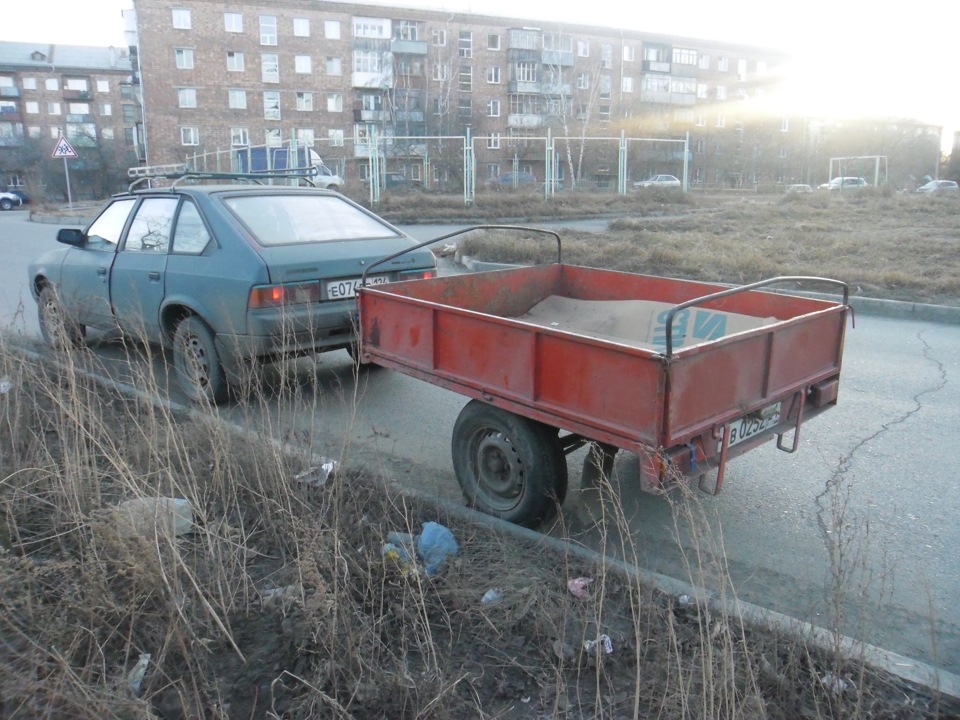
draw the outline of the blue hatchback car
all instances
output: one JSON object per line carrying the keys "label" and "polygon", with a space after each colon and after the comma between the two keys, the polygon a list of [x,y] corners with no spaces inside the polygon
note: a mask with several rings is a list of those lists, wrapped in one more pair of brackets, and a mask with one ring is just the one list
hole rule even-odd
{"label": "blue hatchback car", "polygon": [[[366,268],[375,261],[415,245],[414,239],[336,192],[312,188],[251,185],[174,185],[170,187],[135,191],[113,196],[86,230],[62,229],[57,239],[65,246],[42,255],[29,266],[30,286],[37,303],[42,333],[48,343],[59,348],[82,341],[86,328],[115,330],[171,348],[178,382],[191,399],[221,402],[227,398],[229,386],[258,362],[343,348],[356,355],[356,292]],[[365,281],[373,284],[436,276],[436,262],[430,250],[419,250],[402,255],[377,268]]]}

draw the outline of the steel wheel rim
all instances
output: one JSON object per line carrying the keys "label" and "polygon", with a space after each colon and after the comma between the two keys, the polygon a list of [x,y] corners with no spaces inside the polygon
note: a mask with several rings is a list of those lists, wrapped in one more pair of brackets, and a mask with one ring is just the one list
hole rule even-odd
{"label": "steel wheel rim", "polygon": [[44,305],[43,319],[43,323],[50,338],[55,345],[59,347],[65,345],[65,340],[66,326],[57,301],[53,298],[48,298]]}
{"label": "steel wheel rim", "polygon": [[510,439],[500,431],[488,428],[484,428],[475,433],[472,443],[473,472],[476,483],[477,492],[490,507],[502,512],[508,511],[516,506],[523,494],[524,482],[524,464],[519,453]]}
{"label": "steel wheel rim", "polygon": [[191,334],[183,338],[181,350],[184,360],[184,370],[191,384],[195,385],[198,389],[205,392],[209,384],[209,360],[205,350],[197,335]]}

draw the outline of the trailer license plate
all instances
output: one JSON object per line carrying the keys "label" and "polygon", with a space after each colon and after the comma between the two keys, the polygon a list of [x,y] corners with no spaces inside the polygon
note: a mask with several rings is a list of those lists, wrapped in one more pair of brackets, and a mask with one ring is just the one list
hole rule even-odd
{"label": "trailer license plate", "polygon": [[[355,297],[357,289],[362,286],[362,277],[344,279],[329,281],[327,283],[327,297],[330,299],[342,299]],[[375,275],[367,278],[366,281],[368,285],[384,284],[389,282],[389,275]]]}
{"label": "trailer license plate", "polygon": [[731,447],[756,435],[780,423],[781,409],[781,403],[778,402],[733,421],[727,426],[730,437],[727,447]]}

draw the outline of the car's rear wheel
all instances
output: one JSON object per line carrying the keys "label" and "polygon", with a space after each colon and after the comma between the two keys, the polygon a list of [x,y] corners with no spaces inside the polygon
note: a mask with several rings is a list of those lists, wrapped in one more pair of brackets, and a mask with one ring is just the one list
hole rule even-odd
{"label": "car's rear wheel", "polygon": [[179,384],[187,396],[195,402],[210,402],[216,404],[222,403],[227,399],[228,387],[225,373],[216,350],[213,332],[201,319],[195,316],[190,316],[183,319],[177,326],[174,337],[173,350],[174,364]]}
{"label": "car's rear wheel", "polygon": [[60,301],[56,291],[51,285],[45,285],[41,290],[38,297],[38,312],[40,329],[45,342],[54,349],[62,351],[78,346],[82,342],[85,332],[85,328],[68,317]]}
{"label": "car's rear wheel", "polygon": [[0,209],[6,211],[11,210],[14,206],[14,202],[7,198],[2,198],[4,199],[0,199]]}

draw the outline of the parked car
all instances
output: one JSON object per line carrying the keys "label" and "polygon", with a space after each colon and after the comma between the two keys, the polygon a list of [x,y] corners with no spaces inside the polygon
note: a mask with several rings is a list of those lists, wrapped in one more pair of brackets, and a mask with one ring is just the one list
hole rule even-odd
{"label": "parked car", "polygon": [[18,207],[22,204],[22,200],[17,194],[4,191],[0,193],[0,210],[6,211]]}
{"label": "parked car", "polygon": [[676,188],[681,188],[682,184],[680,180],[674,176],[661,174],[655,175],[646,180],[634,182],[634,187],[641,188],[655,187]]}
{"label": "parked car", "polygon": [[486,187],[496,190],[506,189],[516,187],[527,187],[539,184],[539,182],[534,174],[527,172],[519,171],[515,173],[511,172],[502,174],[486,182]]}
{"label": "parked car", "polygon": [[960,192],[957,181],[942,180],[933,180],[917,188],[916,192],[921,193]]}
{"label": "parked car", "polygon": [[[387,172],[383,174],[383,182],[381,187],[383,190],[398,191],[415,190],[421,187],[420,183],[410,179],[401,173],[397,172]],[[369,187],[369,179],[365,179],[363,183],[365,187]]]}
{"label": "parked car", "polygon": [[819,187],[820,190],[834,191],[839,190],[843,191],[868,187],[869,185],[863,178],[857,177],[835,177],[827,183],[823,183]]}
{"label": "parked car", "polygon": [[806,184],[792,184],[787,186],[785,192],[788,194],[795,194],[812,193],[813,189],[810,185]]}
{"label": "parked car", "polygon": [[[57,349],[81,342],[86,328],[120,331],[171,349],[177,380],[191,400],[221,402],[227,398],[229,386],[262,361],[345,348],[356,357],[356,292],[365,269],[376,260],[416,244],[409,236],[336,192],[321,189],[255,185],[174,185],[169,188],[146,189],[114,195],[86,229],[60,229],[57,239],[64,246],[41,255],[29,267],[30,288],[38,305],[41,331],[46,341]],[[420,250],[402,256],[374,270],[366,282],[374,284],[436,275],[436,263],[432,252]]]}
{"label": "parked car", "polygon": [[8,187],[5,192],[9,194],[15,195],[20,198],[21,205],[27,205],[30,201],[29,196],[21,189],[14,187]]}

